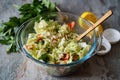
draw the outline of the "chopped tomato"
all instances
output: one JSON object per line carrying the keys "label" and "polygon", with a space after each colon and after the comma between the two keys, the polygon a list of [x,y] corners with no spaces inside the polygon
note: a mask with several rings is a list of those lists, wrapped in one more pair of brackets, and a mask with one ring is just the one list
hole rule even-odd
{"label": "chopped tomato", "polygon": [[71,21],[73,22],[68,23],[68,27],[72,30],[74,29],[75,25],[75,21]]}
{"label": "chopped tomato", "polygon": [[29,51],[29,49],[33,49],[34,47],[34,45],[25,45],[25,46]]}
{"label": "chopped tomato", "polygon": [[57,39],[56,41],[55,39],[51,42],[56,43],[57,43]]}
{"label": "chopped tomato", "polygon": [[42,38],[40,34],[37,34],[37,40],[38,42],[43,39],[43,36]]}
{"label": "chopped tomato", "polygon": [[57,39],[53,38],[52,42],[55,43],[57,43]]}
{"label": "chopped tomato", "polygon": [[66,53],[66,55],[65,53],[61,59],[61,60],[65,61],[63,60],[68,60],[70,57],[69,53]]}

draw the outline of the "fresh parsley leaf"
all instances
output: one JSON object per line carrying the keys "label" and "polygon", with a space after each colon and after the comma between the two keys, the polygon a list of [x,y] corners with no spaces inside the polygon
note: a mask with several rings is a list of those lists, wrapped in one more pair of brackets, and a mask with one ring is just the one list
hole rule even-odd
{"label": "fresh parsley leaf", "polygon": [[45,53],[44,55],[43,53],[39,59],[41,59],[46,62],[50,61],[49,60],[49,55]]}
{"label": "fresh parsley leaf", "polygon": [[17,49],[15,43],[11,43],[8,47],[7,49],[7,53],[15,52],[19,50]]}
{"label": "fresh parsley leaf", "polygon": [[2,40],[4,39],[0,39],[0,43],[3,44],[8,44],[8,41],[10,40],[4,40],[6,39]]}

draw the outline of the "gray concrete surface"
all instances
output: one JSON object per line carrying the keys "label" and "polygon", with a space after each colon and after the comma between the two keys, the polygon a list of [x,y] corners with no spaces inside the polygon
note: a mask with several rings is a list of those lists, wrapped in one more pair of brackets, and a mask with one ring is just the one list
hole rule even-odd
{"label": "gray concrete surface", "polygon": [[[4,45],[0,45],[0,80],[120,80],[120,41],[119,43],[112,45],[112,48],[110,52],[104,56],[94,56],[83,64],[81,66],[80,70],[74,74],[69,76],[63,77],[52,77],[48,75],[41,70],[39,70],[39,68],[27,60],[26,63],[23,59],[22,55],[18,53],[8,54],[6,52],[6,47],[8,47]],[[113,11],[113,15],[107,20],[102,24],[104,28],[105,29],[111,27],[116,29],[120,31],[120,0],[51,0],[55,2],[56,2],[59,8],[63,11],[65,11],[73,13],[77,15],[80,15],[82,12],[87,11],[91,11],[95,13],[98,17],[101,17],[107,10],[112,9]],[[17,17],[19,12],[13,6],[14,4],[21,5],[27,2],[31,2],[31,0],[0,0],[0,21],[8,21],[9,17],[17,15]]]}

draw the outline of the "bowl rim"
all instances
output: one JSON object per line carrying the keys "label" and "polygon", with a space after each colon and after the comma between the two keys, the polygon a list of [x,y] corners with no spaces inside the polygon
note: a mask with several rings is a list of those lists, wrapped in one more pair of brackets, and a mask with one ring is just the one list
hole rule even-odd
{"label": "bowl rim", "polygon": [[[25,54],[26,57],[37,63],[48,66],[60,67],[61,66],[72,66],[77,64],[82,63],[91,57],[95,50],[97,46],[97,37],[95,31],[94,34],[94,41],[92,46],[88,53],[81,59],[80,59],[76,61],[70,62],[72,63],[64,64],[52,64],[43,62],[32,57],[27,50],[25,50],[24,46],[21,39],[21,35],[20,35],[22,31],[25,27],[24,26],[27,22],[27,25],[30,21],[34,19],[35,18],[30,19],[25,22],[21,25],[17,31],[16,35],[15,36],[16,40],[15,38],[16,44],[20,52],[22,51],[24,55]],[[61,12],[63,13],[72,15],[76,17],[80,17],[76,15],[71,13],[65,12]],[[20,39],[20,43],[18,42]]]}

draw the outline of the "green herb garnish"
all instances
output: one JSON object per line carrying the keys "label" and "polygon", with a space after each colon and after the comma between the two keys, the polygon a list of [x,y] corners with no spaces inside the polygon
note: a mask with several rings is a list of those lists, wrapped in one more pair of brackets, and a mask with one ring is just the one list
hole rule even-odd
{"label": "green herb garnish", "polygon": [[48,62],[49,60],[49,55],[47,54],[42,54],[40,58],[38,59],[45,61],[43,62]]}

